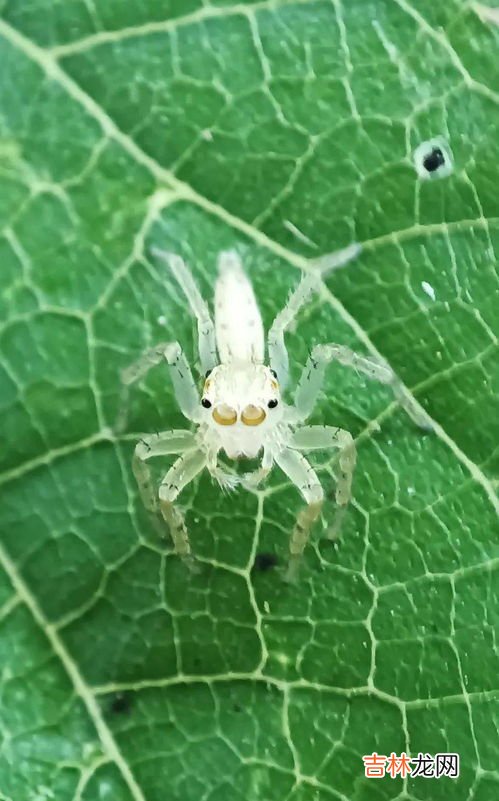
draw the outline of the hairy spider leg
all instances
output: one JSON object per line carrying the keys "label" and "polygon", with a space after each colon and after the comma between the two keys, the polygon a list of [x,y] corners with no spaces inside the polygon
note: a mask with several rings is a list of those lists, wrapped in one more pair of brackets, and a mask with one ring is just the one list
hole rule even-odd
{"label": "hairy spider leg", "polygon": [[176,399],[182,414],[188,419],[194,422],[198,420],[199,393],[195,383],[187,360],[178,342],[171,342],[167,343],[161,343],[146,351],[140,358],[121,373],[121,379],[125,393],[125,400],[128,401],[128,387],[144,376],[153,367],[160,363],[163,358],[167,361]]}
{"label": "hairy spider leg", "polygon": [[[181,411],[187,419],[196,422],[198,415],[199,396],[191,371],[184,354],[177,342],[159,344],[145,353],[134,363],[122,372],[122,382],[125,390],[164,358],[168,364],[176,399]],[[133,470],[144,506],[151,512],[157,512],[158,504],[149,468],[145,463],[150,457],[192,450],[196,445],[196,435],[188,431],[174,431],[152,435],[141,440],[136,447],[133,462]],[[172,505],[176,495],[170,499],[166,497],[162,499],[160,487],[159,504],[160,510],[172,537],[176,551],[184,556],[190,553],[187,533],[181,512]],[[188,453],[184,464],[183,457],[176,462],[166,476],[162,485],[167,482],[180,488],[177,493],[191,480],[187,467],[190,463]],[[202,458],[192,477],[205,465],[206,457],[202,453]]]}
{"label": "hairy spider leg", "polygon": [[335,497],[337,505],[335,518],[328,532],[329,539],[335,539],[339,532],[344,515],[351,498],[351,490],[356,461],[356,447],[352,435],[347,431],[338,427],[316,425],[318,426],[305,426],[294,431],[288,447],[304,452],[321,449],[326,450],[334,448],[339,449],[338,466]]}
{"label": "hairy spider leg", "polygon": [[277,464],[289,478],[293,484],[297,487],[307,504],[298,514],[291,536],[289,545],[290,555],[287,571],[285,577],[287,581],[293,581],[296,577],[302,553],[309,539],[311,528],[320,514],[324,499],[324,493],[316,473],[302,454],[289,448],[285,448],[274,457]]}
{"label": "hairy spider leg", "polygon": [[217,352],[214,326],[207,303],[202,297],[190,270],[182,258],[175,254],[153,247],[150,252],[159,259],[167,263],[182,290],[197,321],[198,331],[198,352],[202,375],[217,365]]}
{"label": "hairy spider leg", "polygon": [[284,334],[298,314],[300,310],[308,301],[313,294],[320,289],[320,275],[316,273],[303,274],[301,281],[289,297],[285,306],[277,315],[268,333],[268,351],[270,367],[276,372],[280,384],[283,389],[287,385],[289,376],[289,358],[284,339]]}
{"label": "hairy spider leg", "polygon": [[153,484],[150,470],[147,461],[154,457],[172,454],[180,454],[196,448],[196,438],[193,432],[181,430],[172,430],[157,433],[143,437],[137,444],[134,453],[132,464],[132,469],[137,482],[141,498],[145,508],[152,512],[159,511],[157,493]]}
{"label": "hairy spider leg", "polygon": [[331,343],[318,345],[313,348],[301,375],[294,397],[294,405],[298,416],[298,420],[303,421],[307,419],[315,406],[323,381],[326,368],[332,361],[336,361],[345,366],[353,368],[370,378],[390,386],[398,402],[414,422],[419,426],[428,430],[432,430],[432,424],[426,413],[419,408],[415,402],[407,393],[402,383],[388,365],[371,357],[367,358],[356,353],[346,346]]}
{"label": "hairy spider leg", "polygon": [[334,270],[342,267],[356,257],[361,250],[361,245],[354,243],[346,248],[326,255],[314,261],[312,271],[302,275],[301,281],[289,297],[285,306],[277,315],[268,333],[268,351],[270,366],[275,370],[282,388],[287,385],[289,376],[289,359],[284,339],[284,335],[298,314],[300,310],[309,300],[313,293],[319,291],[322,279]]}
{"label": "hairy spider leg", "polygon": [[178,458],[168,471],[160,485],[159,492],[159,503],[161,513],[169,528],[176,553],[192,564],[191,548],[183,514],[173,503],[182,491],[206,465],[206,453],[199,449],[188,452]]}

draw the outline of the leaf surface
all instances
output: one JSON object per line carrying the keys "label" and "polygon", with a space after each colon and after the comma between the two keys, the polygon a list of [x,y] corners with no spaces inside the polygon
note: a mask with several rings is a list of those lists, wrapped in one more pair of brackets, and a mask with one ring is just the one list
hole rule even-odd
{"label": "leaf surface", "polygon": [[[3,3],[0,141],[1,198],[0,385],[0,604],[2,684],[0,797],[6,801],[156,801],[432,799],[486,801],[497,798],[499,753],[498,546],[499,419],[498,300],[499,28],[467,3],[399,0],[244,2],[54,2]],[[340,367],[331,368],[312,422],[347,427],[359,441],[353,503],[335,548],[317,528],[297,586],[284,586],[277,569],[260,570],[270,552],[284,565],[290,529],[300,504],[296,492],[277,470],[261,493],[222,495],[204,475],[182,497],[201,572],[191,577],[152,527],[137,497],[129,462],[140,433],[185,426],[162,366],[133,390],[128,430],[116,438],[120,370],[155,342],[178,338],[194,363],[194,326],[177,285],[148,252],[153,245],[178,252],[189,262],[206,298],[212,297],[217,252],[234,246],[242,253],[268,326],[310,260],[355,241],[363,243],[362,257],[329,279],[288,338],[294,382],[313,342],[336,341],[385,358],[436,423],[436,434],[421,434],[385,390]],[[373,753],[459,752],[460,779],[365,779],[361,757]],[[436,136],[444,137],[453,151],[454,172],[446,179],[418,180],[411,157],[417,145]],[[328,455],[314,460],[330,497],[335,469]],[[158,480],[170,463],[157,460]]]}

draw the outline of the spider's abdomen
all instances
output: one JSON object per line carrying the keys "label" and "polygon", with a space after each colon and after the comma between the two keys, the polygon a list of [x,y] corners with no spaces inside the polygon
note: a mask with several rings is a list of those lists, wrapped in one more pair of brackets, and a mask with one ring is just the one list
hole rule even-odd
{"label": "spider's abdomen", "polygon": [[215,325],[217,345],[221,362],[226,363],[237,361],[262,363],[264,358],[264,334],[262,321],[251,283],[244,272],[239,256],[235,251],[226,251],[220,254],[218,261],[219,273],[215,288]]}

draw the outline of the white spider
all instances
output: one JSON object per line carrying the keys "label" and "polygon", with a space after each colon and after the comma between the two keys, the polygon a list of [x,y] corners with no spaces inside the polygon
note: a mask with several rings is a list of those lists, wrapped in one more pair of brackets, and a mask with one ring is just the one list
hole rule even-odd
{"label": "white spider", "polygon": [[[215,289],[215,325],[187,266],[178,255],[153,249],[154,255],[167,263],[184,292],[198,323],[198,350],[201,369],[205,379],[201,397],[182,349],[177,342],[162,343],[153,348],[121,374],[126,388],[164,358],[168,364],[176,398],[183,415],[198,426],[196,431],[172,430],[147,436],[136,445],[132,468],[147,510],[161,513],[170,531],[176,552],[187,560],[192,560],[189,539],[182,512],[173,504],[181,492],[205,466],[223,489],[233,489],[238,482],[253,489],[267,475],[275,462],[297,488],[307,504],[299,513],[290,540],[290,561],[286,577],[293,578],[313,524],[320,514],[325,494],[315,472],[302,453],[318,449],[339,449],[339,468],[336,487],[337,517],[332,530],[336,533],[343,513],[350,499],[352,479],[356,458],[355,444],[349,432],[336,427],[303,425],[312,412],[321,388],[326,367],[333,359],[391,386],[399,402],[418,425],[428,427],[428,419],[407,395],[391,369],[383,362],[356,354],[347,347],[335,344],[314,345],[289,406],[280,394],[288,382],[288,357],[283,336],[301,308],[319,287],[321,274],[317,271],[305,275],[270,328],[267,345],[269,365],[264,364],[264,334],[262,320],[250,282],[235,251],[222,252],[218,260],[219,274]],[[260,469],[241,477],[224,472],[217,464],[217,454],[222,450],[231,459],[262,456]],[[161,482],[158,493],[153,485],[147,459],[167,454],[181,454]],[[329,268],[342,266],[359,252],[359,246],[353,245],[327,259]]]}

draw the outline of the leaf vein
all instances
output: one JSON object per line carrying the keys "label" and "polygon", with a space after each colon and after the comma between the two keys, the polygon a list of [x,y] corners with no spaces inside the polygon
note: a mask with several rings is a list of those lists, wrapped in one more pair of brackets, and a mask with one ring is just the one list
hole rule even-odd
{"label": "leaf vein", "polygon": [[86,684],[74,660],[65,647],[54,628],[45,617],[36,599],[23,580],[18,571],[16,566],[0,543],[0,562],[8,575],[19,597],[26,605],[40,628],[45,634],[54,652],[62,664],[77,696],[81,698],[94,725],[104,751],[117,766],[129,790],[134,801],[146,801],[141,789],[137,783],[110,730],[105,722],[97,701],[94,695]]}
{"label": "leaf vein", "polygon": [[[241,231],[258,244],[270,250],[292,265],[303,271],[311,268],[311,260],[291,251],[241,219],[228,212],[222,207],[199,194],[190,186],[180,181],[140,148],[131,137],[123,133],[112,119],[93,98],[86,93],[62,68],[51,54],[33,42],[15,29],[4,20],[0,20],[0,34],[40,66],[48,76],[59,83],[100,125],[104,132],[114,139],[139,163],[145,166],[158,180],[177,190],[179,198],[190,201],[237,230]],[[499,513],[499,500],[491,483],[478,467],[458,446],[439,424],[434,423],[435,432],[484,489],[495,511]],[[345,322],[347,322],[358,337],[372,353],[379,354],[365,331],[338,300],[328,293],[330,303]],[[449,43],[433,30],[423,18],[402,0],[395,0],[400,7],[416,19],[422,27],[452,54],[454,61],[457,57]],[[468,86],[472,88],[478,85],[466,72]],[[499,101],[495,94],[493,100]]]}

